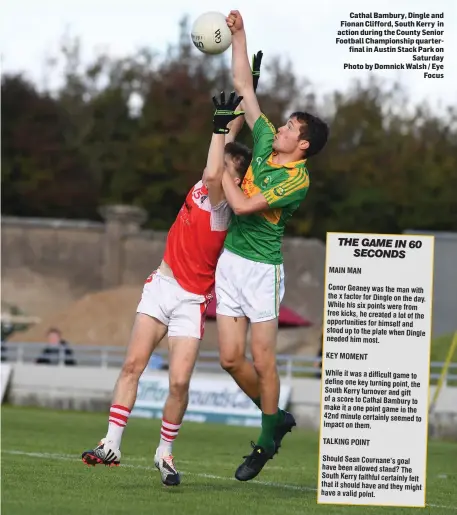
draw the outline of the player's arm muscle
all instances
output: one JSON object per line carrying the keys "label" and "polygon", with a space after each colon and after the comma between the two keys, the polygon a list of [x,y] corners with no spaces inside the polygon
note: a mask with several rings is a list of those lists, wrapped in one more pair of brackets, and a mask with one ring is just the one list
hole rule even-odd
{"label": "player's arm muscle", "polygon": [[[234,141],[241,130],[244,124],[245,120],[244,116],[242,115],[231,121],[227,126],[227,127],[230,131],[229,133],[225,135],[225,144],[230,143]],[[244,108],[242,102],[240,106],[241,110],[245,109]]]}
{"label": "player's arm muscle", "polygon": [[261,113],[257,98],[254,90],[253,83],[252,71],[247,52],[246,35],[244,29],[232,35],[232,67],[233,83],[238,95],[243,96],[243,109],[245,112],[245,118],[247,123],[251,130]]}
{"label": "player's arm muscle", "polygon": [[222,178],[224,170],[224,159],[225,139],[225,135],[213,134],[208,154],[206,170],[205,169],[203,180],[207,187],[210,202],[213,207],[219,204],[224,198],[224,193],[222,185]]}
{"label": "player's arm muscle", "polygon": [[235,183],[227,172],[223,174],[222,183],[226,200],[236,215],[245,215],[257,212],[263,211],[268,208],[268,202],[262,194],[257,194],[252,197],[247,197],[239,187]]}

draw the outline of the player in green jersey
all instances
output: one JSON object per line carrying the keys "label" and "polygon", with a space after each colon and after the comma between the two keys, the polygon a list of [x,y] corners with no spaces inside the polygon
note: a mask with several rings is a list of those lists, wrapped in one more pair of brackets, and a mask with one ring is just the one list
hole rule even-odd
{"label": "player in green jersey", "polygon": [[[252,131],[254,142],[252,161],[240,190],[225,174],[222,181],[226,198],[234,212],[225,243],[225,248],[219,260],[216,272],[217,315],[221,364],[232,376],[240,387],[262,411],[262,431],[252,452],[238,468],[234,476],[244,482],[256,477],[266,463],[277,451],[284,437],[296,424],[293,415],[278,408],[280,387],[275,352],[280,301],[284,295],[284,273],[281,246],[285,225],[307,194],[310,182],[305,159],[320,152],[328,139],[328,127],[324,122],[309,113],[295,112],[278,132],[261,111],[253,87],[253,79],[247,53],[246,37],[242,18],[238,11],[231,11],[226,20],[232,34],[232,70],[235,89],[243,99],[242,108],[245,113],[245,119]],[[253,362],[246,359],[245,352],[248,319],[251,324],[251,347]]]}

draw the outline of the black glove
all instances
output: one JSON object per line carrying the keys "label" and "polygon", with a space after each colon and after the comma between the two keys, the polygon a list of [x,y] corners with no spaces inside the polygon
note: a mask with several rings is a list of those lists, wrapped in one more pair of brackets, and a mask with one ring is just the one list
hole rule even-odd
{"label": "black glove", "polygon": [[258,53],[253,55],[252,62],[252,67],[253,83],[254,91],[256,91],[260,75],[260,70],[263,53],[264,52],[260,51]]}
{"label": "black glove", "polygon": [[227,126],[230,122],[239,116],[243,115],[245,111],[236,111],[236,109],[242,100],[242,96],[237,97],[234,91],[230,94],[228,101],[225,100],[225,93],[221,92],[219,102],[214,95],[212,99],[216,109],[213,118],[213,132],[216,134],[226,134],[230,132]]}

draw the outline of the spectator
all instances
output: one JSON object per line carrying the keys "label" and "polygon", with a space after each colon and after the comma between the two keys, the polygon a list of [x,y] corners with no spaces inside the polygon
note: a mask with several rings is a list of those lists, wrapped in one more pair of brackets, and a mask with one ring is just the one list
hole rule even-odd
{"label": "spectator", "polygon": [[65,354],[65,365],[76,365],[72,350],[66,340],[62,339],[62,335],[59,329],[55,328],[50,328],[47,333],[48,345],[43,350],[41,354],[36,361],[37,364],[50,364],[57,365],[59,362],[61,353]]}

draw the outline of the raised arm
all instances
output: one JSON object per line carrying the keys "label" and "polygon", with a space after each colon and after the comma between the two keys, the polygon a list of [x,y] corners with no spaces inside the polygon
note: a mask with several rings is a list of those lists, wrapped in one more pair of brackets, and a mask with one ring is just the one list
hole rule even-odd
{"label": "raised arm", "polygon": [[203,179],[208,189],[208,193],[210,202],[213,207],[217,206],[224,198],[222,183],[222,178],[224,170],[224,156],[226,137],[229,133],[228,125],[242,115],[243,111],[235,111],[243,98],[236,96],[234,91],[226,102],[225,95],[222,91],[219,101],[213,96],[213,102],[216,108],[213,118],[213,134],[208,154],[207,165],[205,170]]}
{"label": "raised arm", "polygon": [[[226,126],[230,131],[224,136],[224,147],[221,157],[220,148],[222,138],[220,134],[213,134],[208,152],[206,168],[203,173],[202,180],[206,185],[208,175],[210,177],[210,181],[217,180],[222,172],[218,169],[221,163],[219,159],[222,159],[222,168],[224,168],[224,161],[225,145],[234,141],[241,130],[244,123],[244,115],[240,115]],[[242,110],[242,102],[240,106]]]}
{"label": "raised arm", "polygon": [[243,104],[246,121],[252,131],[255,123],[261,114],[261,112],[255,92],[252,72],[249,61],[247,50],[246,34],[244,28],[243,20],[239,11],[232,10],[227,18],[227,24],[232,34],[232,71],[233,81],[235,89],[239,95],[243,96]]}
{"label": "raised arm", "polygon": [[213,133],[208,153],[207,162],[203,178],[203,181],[207,187],[210,203],[214,207],[220,203],[225,198],[222,187],[222,178],[224,170],[224,158],[225,138],[225,134],[217,134]]}
{"label": "raised arm", "polygon": [[[234,141],[244,125],[245,119],[244,115],[241,115],[227,125],[227,127],[230,131],[229,133],[225,135],[225,144],[230,143]],[[243,110],[243,103],[241,103],[240,106],[241,110]]]}
{"label": "raised arm", "polygon": [[[260,76],[260,72],[263,55],[263,51],[259,51],[253,55],[252,62],[252,72],[253,84],[254,92],[256,92]],[[231,122],[228,126],[230,130],[229,134],[226,135],[226,143],[233,142],[241,130],[244,124],[245,120],[245,116],[243,115],[237,118]],[[245,111],[244,102],[241,102],[240,107],[242,111]]]}

